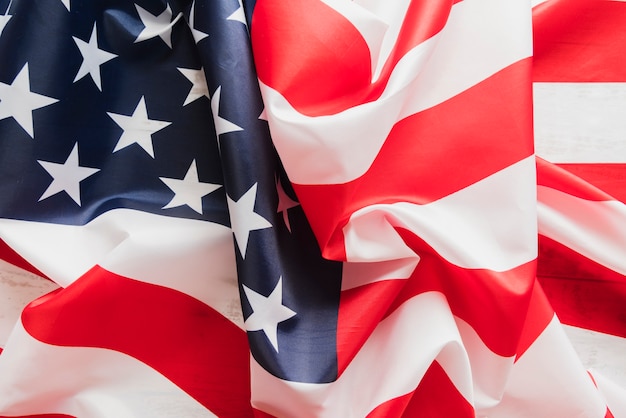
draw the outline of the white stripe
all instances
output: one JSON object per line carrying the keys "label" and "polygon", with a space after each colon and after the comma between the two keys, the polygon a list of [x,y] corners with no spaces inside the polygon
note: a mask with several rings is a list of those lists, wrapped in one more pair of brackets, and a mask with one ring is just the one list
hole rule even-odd
{"label": "white stripe", "polygon": [[605,418],[606,406],[564,333],[561,325],[555,317],[552,321],[514,365],[509,376],[505,395],[500,403],[493,408],[477,411],[477,415],[492,418],[541,418],[572,417]]}
{"label": "white stripe", "polygon": [[544,3],[550,0],[531,0],[531,7],[533,8],[540,4]]}
{"label": "white stripe", "polygon": [[13,328],[19,319],[23,308],[33,300],[58,288],[58,286],[52,282],[12,266],[0,260],[0,347],[4,346]]}
{"label": "white stripe", "polygon": [[451,195],[426,205],[419,205],[407,203],[383,204],[373,205],[354,212],[343,231],[348,262],[369,262],[411,258],[418,260],[416,256],[395,231],[393,227],[401,227],[413,231],[428,243],[439,254],[451,263],[464,268],[482,268],[498,271],[506,271],[526,263],[536,258],[537,253],[535,160],[533,156],[521,161]]}
{"label": "white stripe", "polygon": [[[476,332],[468,323],[457,317],[455,317],[456,322],[466,351],[470,362],[472,373],[473,395],[474,396],[473,403],[475,410],[480,410],[492,407],[498,404],[501,399],[506,388],[506,383],[510,372],[513,366],[514,358],[503,357],[495,354],[486,346],[480,337]],[[452,377],[450,371],[446,370],[449,376]]]}
{"label": "white stripe", "polygon": [[626,248],[626,204],[616,201],[590,201],[544,186],[538,186],[538,217],[539,233],[568,247],[582,255],[603,265],[608,268],[620,273],[626,275],[626,258],[623,253]]}
{"label": "white stripe", "polygon": [[[437,292],[429,292],[418,295],[406,302],[391,315],[381,322],[337,381],[326,384],[311,384],[283,381],[268,373],[252,357],[251,364],[252,398],[253,406],[276,416],[287,417],[363,417],[383,402],[411,392],[416,388],[430,364],[437,358],[463,395],[471,400],[472,394],[470,368],[456,325],[443,295]],[[384,365],[379,362],[385,358]]]}
{"label": "white stripe", "polygon": [[527,0],[519,0],[503,2],[496,0],[465,0],[454,5],[448,21],[428,61],[417,78],[402,117],[427,109],[453,97],[514,63],[532,55],[531,12]]}
{"label": "white stripe", "polygon": [[129,278],[172,288],[192,296],[215,309],[243,329],[243,323],[238,290],[232,230],[224,226],[203,221],[161,216],[127,209],[108,211],[84,226],[74,226],[0,219],[0,236],[14,249],[41,271],[64,288],[97,264],[112,272]]}
{"label": "white stripe", "polygon": [[536,154],[552,163],[626,163],[626,83],[534,83],[534,114]]}
{"label": "white stripe", "polygon": [[413,49],[397,64],[386,88],[379,100],[361,105],[331,116],[309,117],[299,113],[276,91],[261,82],[261,88],[274,141],[292,181],[299,184],[341,183],[353,180],[367,171],[395,123],[400,119],[436,105],[458,94],[504,68],[530,55],[532,50],[530,30],[530,9],[526,1],[466,0],[454,6],[446,26],[441,33]]}
{"label": "white stripe", "polygon": [[158,418],[181,417],[199,418],[215,416],[177,386],[150,367],[131,357],[115,351],[96,348],[61,347],[44,344],[30,336],[20,323],[16,328],[8,345],[0,357],[0,415],[7,416],[53,413],[61,413],[83,418],[127,418],[150,417]]}
{"label": "white stripe", "polygon": [[[410,276],[419,262],[419,256],[413,253],[408,256],[410,257],[377,262],[349,262],[343,263],[342,276],[342,283],[341,281],[342,290],[348,290],[362,285],[379,281],[397,279],[404,279]],[[395,240],[395,235],[391,237]]]}

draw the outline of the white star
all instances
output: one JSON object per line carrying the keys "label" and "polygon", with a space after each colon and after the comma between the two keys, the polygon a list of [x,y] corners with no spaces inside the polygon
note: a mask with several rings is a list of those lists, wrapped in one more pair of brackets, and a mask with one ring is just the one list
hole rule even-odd
{"label": "white star", "polygon": [[288,215],[288,209],[295,207],[299,205],[299,203],[293,200],[286,194],[280,181],[280,179],[276,178],[276,186],[279,200],[277,209],[277,213],[283,213],[283,220],[290,233],[291,231],[290,223]]}
{"label": "white star", "polygon": [[187,205],[197,213],[202,214],[202,198],[221,187],[221,185],[199,182],[195,159],[193,160],[183,180],[160,177],[160,180],[164,182],[175,194],[169,203],[165,205],[162,209],[172,208]]}
{"label": "white star", "polygon": [[33,110],[47,106],[59,100],[53,98],[34,93],[30,89],[30,85],[28,64],[25,64],[10,85],[0,82],[0,120],[11,117],[34,139],[33,116]]}
{"label": "white star", "polygon": [[227,16],[227,20],[239,21],[240,22],[247,26],[246,18],[241,0],[238,0],[239,6],[239,8],[228,17]]}
{"label": "white star", "polygon": [[88,43],[78,38],[73,37],[74,41],[79,49],[83,59],[83,61],[73,82],[75,82],[81,79],[86,75],[89,74],[100,91],[102,91],[100,66],[112,59],[118,56],[103,50],[99,49],[98,45],[96,24],[94,24],[90,38]]}
{"label": "white star", "polygon": [[197,44],[198,43],[205,38],[209,36],[209,35],[196,29],[195,26],[195,0],[194,0],[191,7],[189,16],[189,20],[188,25],[191,31],[193,36],[196,43]]}
{"label": "white star", "polygon": [[243,258],[245,257],[249,235],[251,231],[263,229],[272,227],[271,223],[260,215],[254,212],[254,207],[256,198],[257,182],[237,201],[233,201],[229,196],[227,200],[233,232],[235,236],[238,247]]}
{"label": "white star", "polygon": [[257,331],[262,330],[266,335],[273,347],[278,352],[277,330],[278,324],[296,315],[295,312],[282,304],[282,277],[280,277],[276,286],[268,297],[262,295],[244,285],[243,286],[244,291],[253,312],[245,321],[244,325],[247,331]]}
{"label": "white star", "polygon": [[63,4],[67,9],[69,12],[71,8],[70,7],[70,0],[61,0]]}
{"label": "white star", "polygon": [[171,122],[154,120],[148,118],[144,97],[142,96],[132,115],[129,116],[107,112],[107,114],[124,130],[113,152],[117,151],[135,143],[142,147],[153,159],[154,153],[151,135],[171,124]]}
{"label": "white star", "polygon": [[203,69],[198,70],[182,68],[177,68],[192,84],[192,86],[185,101],[183,105],[184,106],[190,103],[203,96],[205,96],[210,99],[210,97],[206,81],[205,73]]}
{"label": "white star", "polygon": [[172,27],[181,17],[183,13],[179,13],[173,21],[172,18],[172,12],[168,4],[165,10],[157,16],[153,15],[149,12],[136,4],[135,7],[144,27],[134,42],[136,43],[150,39],[158,36],[172,49],[171,38]]}
{"label": "white star", "polygon": [[0,15],[0,36],[1,36],[4,29],[8,23],[12,16],[12,15],[9,14],[11,3],[11,1],[7,7],[5,14]]}
{"label": "white star", "polygon": [[80,182],[99,171],[98,169],[79,166],[78,143],[76,143],[66,161],[62,164],[38,160],[38,162],[53,178],[51,183],[39,199],[40,201],[58,193],[65,191],[79,206],[81,205],[80,192]]}
{"label": "white star", "polygon": [[217,136],[227,133],[238,131],[242,131],[242,128],[219,116],[219,111],[221,92],[221,85],[216,90],[211,100],[211,107],[213,115]]}

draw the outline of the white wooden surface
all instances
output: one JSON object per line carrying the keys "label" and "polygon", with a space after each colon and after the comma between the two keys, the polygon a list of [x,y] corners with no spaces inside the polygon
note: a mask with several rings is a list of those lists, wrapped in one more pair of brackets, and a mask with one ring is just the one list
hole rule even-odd
{"label": "white wooden surface", "polygon": [[534,83],[534,117],[536,153],[543,158],[554,163],[626,163],[626,83]]}

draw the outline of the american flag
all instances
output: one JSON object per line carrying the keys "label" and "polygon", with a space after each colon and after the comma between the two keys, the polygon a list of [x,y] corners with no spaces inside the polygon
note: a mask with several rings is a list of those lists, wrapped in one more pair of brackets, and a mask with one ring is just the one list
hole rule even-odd
{"label": "american flag", "polygon": [[[569,324],[626,337],[623,313],[626,211],[619,197],[593,188],[534,154],[532,81],[562,81],[568,78],[540,78],[533,64],[533,12],[536,33],[556,22],[544,16],[582,15],[578,7],[602,4],[600,18],[613,22],[624,14],[626,2],[550,0],[533,6],[522,0],[400,1],[269,0],[119,1],[0,0],[0,135],[0,257],[22,269],[0,279],[0,416],[141,417],[441,417],[626,417],[624,389],[585,369],[561,327],[561,311]],[[598,286],[616,302],[594,316],[576,316],[570,297],[583,280],[566,270],[564,259],[586,260]],[[601,166],[619,180],[623,165]],[[583,229],[559,228],[565,218]],[[590,236],[598,238],[582,250],[571,241],[587,243]],[[569,287],[554,285],[559,277],[568,278]]]}

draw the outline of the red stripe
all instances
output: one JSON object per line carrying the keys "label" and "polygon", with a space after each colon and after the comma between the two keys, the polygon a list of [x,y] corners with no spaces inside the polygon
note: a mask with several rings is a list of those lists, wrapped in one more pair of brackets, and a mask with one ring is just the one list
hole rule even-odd
{"label": "red stripe", "polygon": [[409,418],[417,417],[424,418],[433,418],[448,417],[461,418],[465,417],[470,418],[475,417],[475,412],[472,405],[461,395],[442,367],[435,361],[430,366],[416,390],[412,393],[389,401],[382,404],[366,416],[372,418],[404,417]]}
{"label": "red stripe", "polygon": [[345,260],[342,229],[354,211],[378,203],[410,202],[424,204],[445,197],[533,154],[532,142],[531,97],[529,75],[531,61],[527,59],[512,65],[442,104],[404,119],[396,124],[369,170],[361,177],[348,183],[332,185],[293,185],[326,256],[332,259]]}
{"label": "red stripe", "polygon": [[0,238],[0,259],[4,260],[11,264],[44,278],[47,276],[44,274],[28,262]]}
{"label": "red stripe", "polygon": [[445,25],[448,19],[451,9],[452,3],[448,0],[416,1],[412,0],[405,14],[403,23],[395,45],[390,55],[381,72],[380,79],[374,84],[368,101],[372,101],[378,99],[383,89],[378,87],[383,80],[386,85],[393,71],[397,64],[410,50],[439,33]]}
{"label": "red stripe", "polygon": [[256,3],[251,26],[252,49],[254,54],[259,79],[285,96],[299,111],[312,114],[323,114],[329,112],[334,108],[342,108],[334,103],[341,97],[349,97],[350,102],[362,101],[371,77],[369,50],[365,41],[353,25],[342,16],[322,2],[310,0],[295,0],[287,2],[279,0],[261,0]]}
{"label": "red stripe", "polygon": [[35,338],[51,345],[107,348],[127,354],[143,362],[158,371],[220,417],[234,417],[251,416],[249,378],[249,352],[245,333],[210,307],[187,295],[174,290],[121,277],[99,267],[95,267],[71,285],[36,300],[25,308],[22,317],[23,326]]}
{"label": "red stripe", "polygon": [[267,413],[263,411],[256,409],[254,409],[254,418],[276,418],[275,416]]}
{"label": "red stripe", "polygon": [[613,198],[626,203],[626,164],[603,164],[595,163],[593,164],[556,164],[560,167],[592,184],[608,194]]}
{"label": "red stripe", "polygon": [[587,200],[594,201],[605,201],[614,200],[611,196],[598,188],[569,171],[556,165],[537,157],[536,159],[537,167],[537,185],[544,186]]}
{"label": "red stripe", "polygon": [[367,415],[367,418],[389,418],[402,417],[414,393],[410,393],[396,398],[395,398],[383,403],[376,408]]}
{"label": "red stripe", "polygon": [[626,20],[626,3],[617,1],[579,0],[551,0],[536,7],[533,11],[534,57],[533,77],[535,81],[554,82],[626,82],[626,68],[623,57],[626,46],[626,31],[624,27]]}
{"label": "red stripe", "polygon": [[[521,332],[523,328],[532,294],[535,277],[535,263],[531,262],[508,271],[498,272],[482,269],[465,269],[452,264],[440,256],[419,237],[409,231],[397,228],[398,232],[407,243],[420,257],[420,261],[411,277],[389,309],[389,314],[412,296],[428,291],[441,291],[446,297],[453,314],[468,323],[491,351],[502,356],[510,357],[516,355]],[[543,312],[551,318],[552,312]]]}
{"label": "red stripe", "polygon": [[[338,321],[337,342],[338,362],[340,374],[345,369],[375,327],[385,316],[411,297],[425,291],[436,290],[445,293],[453,313],[468,322],[479,334],[485,343],[495,352],[520,357],[543,331],[553,318],[554,312],[542,290],[534,278],[534,264],[529,264],[506,273],[498,273],[481,270],[464,270],[450,264],[441,259],[422,243],[418,249],[421,259],[415,273],[409,280],[390,280],[377,282],[342,292]],[[530,286],[525,285],[526,281],[532,282]]]}
{"label": "red stripe", "polygon": [[391,303],[397,296],[405,284],[406,280],[386,280],[347,290],[342,292],[338,316],[337,331],[337,351],[338,375],[341,375],[386,313]]}
{"label": "red stripe", "polygon": [[544,236],[539,236],[539,249],[538,278],[561,322],[569,325],[615,335],[626,337],[626,311],[623,304],[626,299],[626,276],[612,270],[581,255],[561,244]]}
{"label": "red stripe", "polygon": [[523,328],[520,337],[517,349],[517,353],[516,360],[520,358],[535,341],[539,335],[543,332],[552,320],[554,316],[554,311],[538,281],[535,280],[526,315]]}
{"label": "red stripe", "polygon": [[252,48],[254,53],[259,79],[269,86],[278,91],[301,113],[313,116],[334,114],[360,104],[376,100],[382,92],[395,65],[410,49],[439,32],[446,22],[452,3],[448,0],[415,1],[411,2],[395,47],[385,65],[379,79],[372,84],[371,60],[369,47],[358,30],[343,16],[322,2],[311,0],[259,0],[256,4],[251,26]]}
{"label": "red stripe", "polygon": [[467,417],[475,417],[475,412],[472,405],[459,393],[454,384],[449,378],[444,369],[435,360],[430,366],[415,392],[403,416],[407,418],[412,417],[434,418],[443,417],[456,417],[460,418]]}

